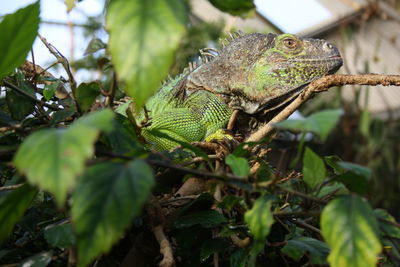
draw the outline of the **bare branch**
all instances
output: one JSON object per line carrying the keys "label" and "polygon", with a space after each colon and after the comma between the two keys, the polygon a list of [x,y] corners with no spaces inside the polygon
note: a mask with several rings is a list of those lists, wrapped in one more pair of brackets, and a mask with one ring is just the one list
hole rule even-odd
{"label": "bare branch", "polygon": [[400,75],[365,74],[363,75],[344,75],[337,74],[325,76],[311,83],[298,97],[279,113],[270,121],[259,129],[248,138],[245,142],[258,142],[271,133],[274,129],[273,125],[286,119],[305,102],[316,92],[325,91],[334,86],[339,86],[352,84],[363,85],[367,85],[400,86]]}
{"label": "bare branch", "polygon": [[39,37],[43,43],[48,49],[50,52],[50,53],[54,55],[58,61],[58,62],[62,64],[69,78],[69,81],[73,95],[75,96],[76,86],[76,82],[73,75],[68,61],[67,58],[62,55],[53,45],[48,42],[47,41],[44,37],[39,34],[38,35]]}

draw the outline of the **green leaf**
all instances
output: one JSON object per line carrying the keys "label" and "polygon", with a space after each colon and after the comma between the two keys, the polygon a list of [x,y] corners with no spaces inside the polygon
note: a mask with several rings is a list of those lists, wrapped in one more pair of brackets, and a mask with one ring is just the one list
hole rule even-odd
{"label": "green leaf", "polygon": [[84,54],[85,56],[91,54],[92,54],[102,49],[105,49],[106,47],[106,45],[101,39],[97,38],[93,38],[88,45],[86,49]]}
{"label": "green leaf", "polygon": [[200,253],[200,259],[202,262],[206,261],[209,257],[215,253],[219,253],[223,252],[228,249],[230,245],[230,241],[229,241],[225,238],[224,238],[219,237],[211,239],[207,239],[202,245]]}
{"label": "green leaf", "polygon": [[246,15],[246,13],[248,13],[252,11],[254,11],[255,7],[253,0],[209,0],[209,2],[219,9],[224,12],[227,12],[233,15]]}
{"label": "green leaf", "polygon": [[303,167],[303,178],[306,183],[310,188],[314,188],[320,184],[324,181],[326,175],[326,171],[324,163],[322,159],[312,150],[308,147],[306,147],[304,156]]}
{"label": "green leaf", "polygon": [[310,263],[313,264],[322,265],[326,264],[326,258],[330,251],[328,246],[324,243],[316,239],[311,238],[303,236],[301,237],[295,237],[287,242],[287,244],[283,247],[281,251],[293,259],[297,261],[301,259],[306,253],[309,253]]}
{"label": "green leaf", "polygon": [[60,248],[64,249],[69,247],[75,244],[76,240],[75,236],[72,230],[71,224],[67,224],[47,226],[44,231],[44,236],[46,240],[51,246]]}
{"label": "green leaf", "polygon": [[336,162],[337,165],[336,172],[341,173],[335,177],[335,180],[340,182],[344,184],[350,191],[360,194],[367,194],[369,189],[369,182],[372,176],[372,172],[369,168],[356,164],[348,162]]}
{"label": "green leaf", "polygon": [[46,267],[50,263],[52,259],[53,253],[52,251],[47,251],[49,252],[42,252],[28,258],[23,261],[22,262],[19,266],[26,267]]}
{"label": "green leaf", "polygon": [[73,195],[72,214],[72,219],[75,232],[77,236],[78,259],[78,266],[86,266],[97,256],[108,251],[116,241],[122,237],[126,228],[131,224],[133,218],[140,214],[142,207],[150,196],[154,181],[151,168],[142,160],[136,160],[126,163],[113,163],[111,162],[94,165],[87,169]]}
{"label": "green leaf", "polygon": [[28,184],[24,184],[24,185],[18,188],[7,194],[7,195],[0,199],[0,243],[4,241],[11,233],[13,229],[15,224],[19,221],[25,212],[32,202],[37,193],[37,190]]}
{"label": "green leaf", "polygon": [[185,215],[180,218],[173,223],[174,227],[178,229],[191,227],[192,226],[196,225],[200,225],[205,228],[211,228],[216,227],[223,223],[227,222],[226,218],[220,213],[214,210],[204,210],[206,211],[201,211]]}
{"label": "green leaf", "polygon": [[39,13],[40,6],[39,1],[18,10],[12,14],[6,15],[0,23],[1,42],[0,43],[0,80],[13,71],[14,69],[22,64],[31,48],[34,41],[37,35],[40,20]]}
{"label": "green leaf", "polygon": [[99,96],[100,92],[100,87],[98,83],[96,82],[92,82],[90,83],[82,83],[76,88],[75,95],[76,100],[80,106],[81,110],[86,111],[92,106],[97,96]]}
{"label": "green leaf", "polygon": [[245,158],[241,157],[234,156],[233,154],[229,154],[225,159],[225,163],[231,167],[232,171],[235,175],[242,176],[248,176],[250,172],[250,167],[247,160]]}
{"label": "green leaf", "polygon": [[135,1],[115,0],[110,3],[107,14],[106,22],[107,28],[110,33],[110,37],[108,46],[112,57],[112,61],[117,71],[119,78],[126,82],[126,91],[129,96],[133,97],[135,101],[135,105],[138,110],[142,108],[148,98],[159,88],[160,84],[167,74],[170,67],[174,60],[174,54],[185,31],[186,17],[185,7],[182,0],[139,0]]}
{"label": "green leaf", "polygon": [[74,186],[78,175],[82,173],[84,169],[86,160],[90,158],[94,153],[94,149],[93,145],[97,138],[101,130],[110,130],[112,123],[113,112],[109,110],[103,110],[83,117],[75,121],[69,129],[48,129],[35,132],[28,137],[19,148],[14,158],[14,163],[18,171],[26,175],[29,182],[40,187],[41,189],[49,191],[54,194],[58,205],[61,207],[65,201],[67,194]]}
{"label": "green leaf", "polygon": [[328,203],[322,212],[320,225],[323,237],[332,250],[328,257],[328,261],[332,267],[361,267],[376,266],[378,253],[383,249],[378,237],[378,225],[373,211],[367,202],[363,199],[355,195],[346,195],[338,198]]}
{"label": "green leaf", "polygon": [[[34,111],[35,103],[33,100],[9,88],[6,92],[6,97],[7,105],[13,118],[17,120],[23,120],[26,116]],[[35,93],[32,85],[26,82],[22,81],[19,88],[27,93],[33,97],[35,97]]]}
{"label": "green leaf", "polygon": [[72,116],[76,113],[75,112],[73,109],[67,108],[69,109],[64,109],[57,111],[53,113],[52,118],[50,121],[50,124],[53,125],[54,125],[62,121],[63,121]]}
{"label": "green leaf", "polygon": [[252,208],[245,213],[245,222],[248,224],[250,231],[256,240],[261,241],[265,240],[270,231],[271,226],[274,221],[273,216],[271,210],[271,206],[274,199],[270,196],[266,195],[258,198],[255,202]]}
{"label": "green leaf", "polygon": [[341,109],[337,109],[333,110],[326,110],[315,113],[303,119],[291,119],[284,121],[275,124],[276,127],[281,128],[287,129],[296,132],[312,132],[319,135],[322,141],[324,141],[335,126],[343,112]]}
{"label": "green leaf", "polygon": [[49,84],[46,84],[43,91],[43,95],[47,101],[51,99],[54,95],[54,94],[60,85],[61,83],[61,81],[59,80],[56,81]]}

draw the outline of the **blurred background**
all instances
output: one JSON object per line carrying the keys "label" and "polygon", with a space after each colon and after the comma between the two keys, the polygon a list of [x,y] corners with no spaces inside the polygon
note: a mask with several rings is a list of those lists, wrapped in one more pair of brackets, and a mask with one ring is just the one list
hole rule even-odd
{"label": "blurred background", "polygon": [[[345,64],[339,72],[355,74],[370,73],[400,74],[400,0],[378,0],[374,1],[360,0],[255,0],[256,10],[241,17],[222,12],[206,0],[187,1],[191,11],[189,30],[176,56],[176,62],[171,71],[171,76],[181,72],[189,60],[195,60],[198,50],[205,47],[218,47],[219,39],[226,37],[226,33],[240,30],[244,32],[284,32],[293,33],[303,37],[322,38],[330,41],[338,47],[342,54]],[[324,144],[317,143],[320,155],[339,155],[343,160],[359,163],[372,169],[374,173],[371,192],[373,206],[386,209],[399,219],[400,189],[400,87],[364,86],[347,86],[340,88],[332,88],[326,93],[319,94],[301,108],[302,115],[307,115],[318,110],[333,108],[342,108],[345,112],[339,125]],[[102,46],[107,40],[107,33],[104,27],[104,0],[41,0],[41,15],[42,21],[39,32],[65,56],[70,62],[78,82],[109,79],[107,72],[102,66],[109,60],[104,49],[86,56],[88,48],[98,45]],[[44,68],[52,66],[51,72],[57,76],[66,76],[62,69],[54,65],[55,60],[39,40],[36,40],[33,49],[34,62]],[[32,2],[28,0],[3,1],[0,5],[0,17]],[[280,148],[283,152],[294,151],[297,146],[296,142]],[[75,4],[74,8],[68,13],[67,6]],[[31,53],[28,60],[33,60]]]}

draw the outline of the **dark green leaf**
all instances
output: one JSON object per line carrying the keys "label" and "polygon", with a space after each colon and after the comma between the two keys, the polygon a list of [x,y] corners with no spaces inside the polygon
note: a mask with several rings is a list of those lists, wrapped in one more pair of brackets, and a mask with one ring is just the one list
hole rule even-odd
{"label": "dark green leaf", "polygon": [[324,181],[326,175],[326,171],[324,163],[322,159],[313,151],[308,147],[306,147],[304,156],[303,167],[303,178],[306,183],[310,188],[314,188],[320,184]]}
{"label": "dark green leaf", "polygon": [[247,254],[246,250],[240,249],[231,254],[230,259],[230,266],[233,267],[245,267],[246,265],[246,261],[248,253]]}
{"label": "dark green leaf", "polygon": [[47,251],[49,252],[45,252],[39,253],[35,255],[24,260],[19,266],[24,267],[45,267],[50,263],[52,259],[53,253],[52,251]]}
{"label": "dark green leaf", "polygon": [[76,240],[75,236],[72,230],[71,224],[67,223],[69,224],[55,225],[54,227],[54,225],[46,227],[44,232],[44,236],[46,240],[51,246],[61,248],[68,248],[73,245],[75,244]]}
{"label": "dark green leaf", "polygon": [[225,208],[229,210],[230,210],[238,203],[243,200],[242,197],[237,196],[233,195],[226,195],[223,200],[219,203],[218,202],[218,207],[221,208]]}
{"label": "dark green leaf", "polygon": [[85,51],[84,55],[87,55],[92,54],[102,49],[104,49],[106,48],[106,44],[102,42],[103,41],[98,38],[93,38],[88,45]]}
{"label": "dark green leaf", "polygon": [[281,251],[290,257],[297,261],[300,260],[307,252],[309,255],[311,265],[312,264],[322,265],[326,264],[326,258],[330,251],[328,246],[324,243],[316,239],[311,238],[303,236],[301,237],[296,237],[288,241],[286,245],[282,249]]}
{"label": "dark green leaf", "polygon": [[140,149],[142,146],[139,141],[136,135],[134,128],[129,120],[123,116],[118,113],[115,118],[112,131],[103,136],[104,140],[109,144],[112,149],[112,151],[119,154],[123,154],[130,151]]}
{"label": "dark green leaf", "polygon": [[350,191],[360,194],[364,194],[368,193],[369,185],[369,181],[372,177],[372,173],[370,169],[357,164],[347,162],[343,162],[339,161],[341,162],[336,162],[337,167],[336,168],[336,172],[340,174],[335,177],[335,180],[340,182],[344,184]]}
{"label": "dark green leaf", "polygon": [[216,227],[222,224],[227,222],[226,218],[220,213],[214,210],[204,210],[206,211],[201,211],[193,213],[188,214],[183,216],[174,222],[174,227],[179,229],[182,228],[187,228],[196,225],[200,225],[205,228],[211,228]]}
{"label": "dark green leaf", "polygon": [[174,53],[185,31],[186,16],[185,7],[182,0],[140,0],[136,1],[114,0],[109,6],[107,14],[106,25],[110,33],[110,37],[108,47],[112,57],[112,61],[117,71],[119,78],[127,83],[125,89],[126,93],[135,99],[135,103],[138,110],[142,108],[146,101],[158,88],[160,84],[167,74],[174,59]]}
{"label": "dark green leaf", "polygon": [[[8,89],[6,93],[6,98],[8,107],[13,118],[17,120],[23,120],[26,116],[34,111],[35,102],[31,99],[11,89]],[[35,93],[33,87],[32,89],[32,85],[28,83],[23,81],[22,83],[21,81],[20,89],[24,91],[33,97],[35,97]]]}
{"label": "dark green leaf", "polygon": [[262,241],[266,238],[270,231],[271,226],[274,221],[273,215],[272,217],[271,206],[274,199],[270,196],[266,195],[265,196],[259,197],[254,203],[252,208],[245,213],[245,222],[248,224],[250,231],[256,240]]}
{"label": "dark green leaf", "polygon": [[75,121],[69,129],[48,129],[35,132],[28,137],[19,148],[14,158],[14,163],[18,171],[26,175],[29,182],[40,187],[41,189],[49,191],[54,194],[58,205],[62,206],[66,198],[67,194],[74,186],[78,175],[82,173],[84,169],[86,160],[92,156],[94,152],[93,145],[97,138],[101,130],[110,130],[112,123],[113,112],[109,110],[103,110],[83,117]]}
{"label": "dark green leaf", "polygon": [[303,119],[291,119],[274,124],[279,128],[283,128],[297,132],[312,132],[319,135],[322,141],[324,141],[335,126],[343,112],[341,109],[337,109],[333,110],[326,110],[315,113]]}
{"label": "dark green leaf", "polygon": [[357,175],[351,172],[347,172],[342,174],[335,177],[334,179],[339,182],[343,183],[349,191],[354,192],[361,195],[366,194],[368,193],[369,185],[368,181],[362,176]]}
{"label": "dark green leaf", "polygon": [[223,252],[228,249],[230,245],[230,241],[225,238],[220,238],[216,237],[218,238],[210,239],[206,240],[202,245],[200,253],[200,260],[204,262],[205,261],[212,255],[215,253],[219,253]]}
{"label": "dark green leaf", "polygon": [[338,164],[338,162],[342,161],[338,156],[334,155],[332,156],[325,156],[324,159],[325,163],[333,169],[335,174],[342,174],[344,172],[343,168],[341,168]]}
{"label": "dark green leaf", "polygon": [[354,163],[346,162],[337,162],[338,166],[340,166],[343,170],[351,172],[359,176],[360,176],[364,177],[367,181],[371,180],[372,174],[372,173],[371,169],[368,168]]}
{"label": "dark green leaf", "polygon": [[71,117],[75,114],[75,111],[73,109],[67,108],[69,109],[65,109],[54,112],[53,116],[52,114],[52,120],[51,118],[50,124],[54,125]]}
{"label": "dark green leaf", "polygon": [[90,83],[82,83],[76,88],[75,97],[81,109],[81,110],[86,111],[93,105],[96,98],[100,93],[100,87],[98,83],[96,82],[92,82]]}
{"label": "dark green leaf", "polygon": [[338,198],[328,203],[322,212],[320,225],[323,237],[332,250],[328,257],[328,261],[332,267],[353,266],[361,267],[376,266],[378,258],[378,253],[383,249],[378,237],[378,225],[373,211],[367,202],[363,199],[355,195],[346,195]]}
{"label": "dark green leaf", "polygon": [[233,154],[229,154],[225,159],[225,163],[231,167],[232,171],[235,175],[242,176],[248,176],[250,171],[250,167],[247,160],[245,158],[234,156]]}
{"label": "dark green leaf", "polygon": [[40,20],[39,17],[39,12],[40,6],[39,1],[18,10],[12,14],[6,15],[0,23],[1,42],[0,43],[0,80],[13,71],[13,69],[21,65],[24,61],[37,35]]}
{"label": "dark green leaf", "polygon": [[142,207],[150,196],[154,181],[151,168],[142,160],[135,160],[125,164],[123,163],[102,163],[88,168],[84,174],[80,183],[73,194],[72,215],[73,224],[77,239],[79,266],[86,266],[96,257],[102,253],[107,252],[112,246],[117,241],[122,237],[126,228],[131,224],[134,217],[140,214]]}
{"label": "dark green leaf", "polygon": [[254,11],[255,7],[253,0],[209,0],[213,5],[219,9],[224,12],[227,12],[233,15],[246,15],[246,13],[250,13],[248,12]]}
{"label": "dark green leaf", "polygon": [[325,185],[321,188],[316,196],[318,198],[322,198],[328,195],[329,194],[333,194],[331,193],[336,192],[336,194],[341,194],[348,193],[348,191],[345,186],[341,183],[336,182],[334,183],[333,183]]}
{"label": "dark green leaf", "polygon": [[386,211],[382,209],[377,209],[375,210],[374,211],[375,215],[377,218],[379,225],[381,236],[382,237],[390,237],[400,239],[400,228],[397,223],[393,216],[392,216]]}
{"label": "dark green leaf", "polygon": [[37,189],[33,188],[27,184],[24,185],[16,189],[0,199],[0,243],[6,239],[11,233],[15,224],[19,221],[26,210],[29,207],[37,193]]}

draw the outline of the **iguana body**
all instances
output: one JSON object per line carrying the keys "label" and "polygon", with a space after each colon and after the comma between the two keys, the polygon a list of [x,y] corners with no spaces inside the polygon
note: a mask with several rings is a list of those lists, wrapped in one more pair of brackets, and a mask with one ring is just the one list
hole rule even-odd
{"label": "iguana body", "polygon": [[180,75],[163,86],[146,104],[147,113],[136,114],[136,121],[145,122],[146,126],[142,127],[142,134],[148,142],[154,145],[156,150],[166,150],[176,147],[178,143],[152,134],[153,129],[166,134],[174,139],[187,142],[200,141],[211,136],[217,131],[225,127],[233,111],[237,109],[249,114],[255,114],[281,106],[289,101],[300,92],[304,85],[327,74],[334,73],[342,64],[342,60],[336,47],[323,40],[311,39],[302,39],[290,34],[254,34],[240,35],[232,41],[208,61],[193,70],[186,70]]}

